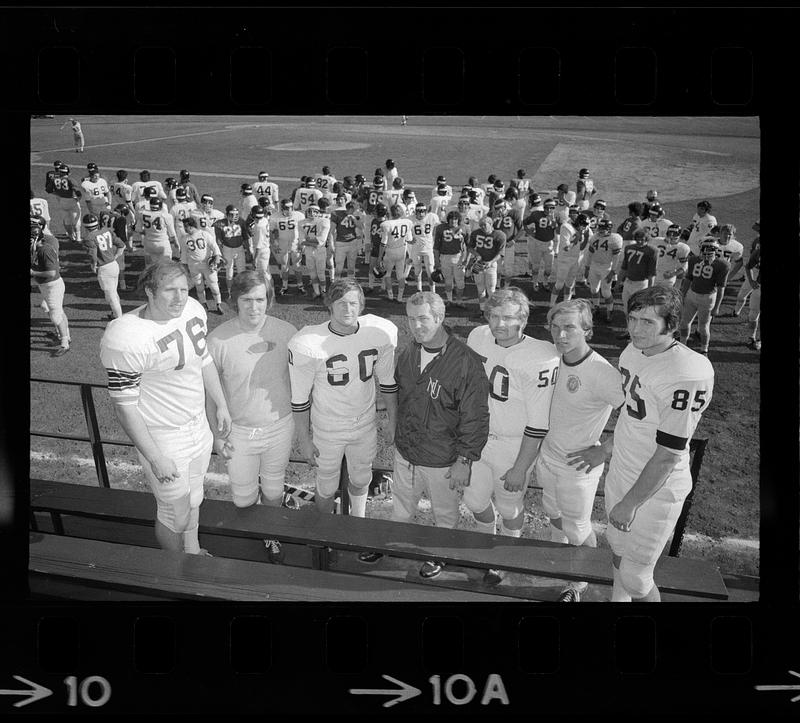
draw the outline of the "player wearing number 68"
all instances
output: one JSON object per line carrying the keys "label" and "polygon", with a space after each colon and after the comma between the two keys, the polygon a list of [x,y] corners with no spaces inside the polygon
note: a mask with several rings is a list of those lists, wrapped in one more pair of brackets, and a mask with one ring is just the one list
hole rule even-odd
{"label": "player wearing number 68", "polygon": [[605,484],[605,501],[609,522],[606,535],[613,552],[614,570],[612,602],[624,602],[633,599],[655,602],[661,599],[653,578],[654,567],[675,525],[692,482],[689,466],[689,442],[713,395],[714,371],[709,359],[672,338],[681,318],[682,306],[680,292],[673,288],[655,286],[633,293],[628,302],[628,328],[632,341],[620,354],[619,363],[625,397],[615,428],[611,461]]}

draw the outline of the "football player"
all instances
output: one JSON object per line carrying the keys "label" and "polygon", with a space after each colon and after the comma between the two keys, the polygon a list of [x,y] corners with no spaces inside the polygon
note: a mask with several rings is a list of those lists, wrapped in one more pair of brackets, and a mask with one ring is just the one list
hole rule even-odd
{"label": "football player", "polygon": [[717,257],[721,247],[714,239],[708,239],[701,244],[700,256],[690,257],[686,277],[689,287],[685,295],[679,329],[681,342],[685,344],[688,340],[689,330],[696,315],[697,316],[701,347],[699,353],[707,356],[709,347],[711,318],[719,313],[720,298],[727,281],[730,266],[726,260]]}
{"label": "football player", "polygon": [[147,296],[147,303],[109,323],[100,342],[100,359],[107,372],[109,392],[118,421],[135,446],[143,471],[157,502],[155,537],[163,549],[192,554],[209,554],[200,548],[198,536],[199,509],[204,493],[203,485],[212,450],[213,437],[206,414],[206,396],[211,397],[217,411],[211,424],[222,438],[229,433],[231,421],[217,371],[206,345],[207,320],[204,308],[188,295],[189,282],[182,264],[166,259],[147,268],[139,281]]}
{"label": "football player", "polygon": [[646,230],[647,234],[650,239],[666,236],[667,229],[672,225],[671,221],[665,218],[665,213],[660,203],[655,202],[650,205],[648,213],[648,218],[642,222],[642,227]]}
{"label": "football player", "polygon": [[654,204],[658,204],[658,192],[654,189],[647,190],[645,201],[641,205],[642,209],[641,216],[641,220],[645,220],[649,218],[650,207]]}
{"label": "football player", "polygon": [[99,170],[96,166],[92,166],[89,170],[89,174],[88,178],[82,181],[81,186],[89,214],[96,215],[103,211],[109,210],[111,206],[111,194],[106,180],[100,176]]}
{"label": "football player", "polygon": [[252,208],[246,223],[251,240],[251,246],[254,255],[253,264],[255,270],[263,274],[266,278],[271,279],[270,266],[271,242],[271,236],[269,223],[271,214],[258,204]]}
{"label": "football player", "polygon": [[[748,297],[753,290],[750,284],[748,275],[745,273],[744,280],[737,295],[736,304],[733,314],[736,318],[741,314]],[[751,243],[749,258],[752,257],[753,253],[760,249],[760,235],[757,235]],[[735,264],[728,278],[735,277],[736,272],[744,265],[741,260]],[[760,234],[760,221],[757,220],[752,227],[756,234]]]}
{"label": "football player", "polygon": [[480,313],[482,316],[486,308],[487,301],[495,292],[498,281],[498,264],[503,258],[503,254],[507,247],[507,235],[493,224],[495,220],[486,216],[481,222],[481,227],[470,234],[465,243],[468,255],[465,267],[471,270],[477,289]]}
{"label": "football player", "polygon": [[568,218],[569,207],[575,204],[576,198],[575,192],[569,190],[567,184],[563,183],[557,186],[555,199],[556,207],[556,216],[563,225]]}
{"label": "football player", "polygon": [[[633,243],[623,247],[619,278],[623,285],[622,292],[622,307],[627,319],[628,300],[633,293],[654,285],[657,262],[657,252],[652,246],[648,245],[649,235],[645,227],[635,231]],[[627,329],[616,337],[625,340],[629,339],[629,334]]]}
{"label": "football player", "polygon": [[513,211],[508,201],[503,198],[495,200],[490,216],[492,220],[494,229],[502,232],[505,237],[505,242],[503,246],[503,254],[502,267],[499,271],[502,278],[502,287],[508,287],[510,278],[514,276],[515,266],[515,239],[518,228],[521,228],[522,218],[518,213]]}
{"label": "football player", "polygon": [[277,185],[269,180],[269,174],[265,171],[260,171],[256,182],[252,184],[254,193],[257,198],[266,197],[268,200],[268,205],[271,211],[277,210],[279,200],[279,189]]}
{"label": "football player", "polygon": [[623,243],[621,235],[612,231],[613,225],[610,219],[605,218],[598,221],[596,233],[591,236],[587,247],[586,264],[588,284],[592,299],[592,308],[596,311],[600,310],[600,294],[605,302],[606,310],[606,321],[610,322],[612,317],[614,302],[612,290],[612,283],[616,279],[619,268]]}
{"label": "football player", "polygon": [[330,219],[322,216],[319,206],[313,205],[308,207],[305,219],[300,222],[300,237],[299,244],[303,251],[312,289],[312,296],[313,300],[322,299],[323,295],[320,285],[325,285],[325,273],[327,262],[327,248],[331,224]]}
{"label": "football player", "polygon": [[519,192],[520,197],[524,198],[529,195],[530,187],[530,179],[526,177],[526,173],[525,169],[518,169],[516,173],[517,176],[516,181],[516,186]]}
{"label": "football player", "polygon": [[394,301],[391,276],[394,271],[398,286],[397,302],[402,303],[405,284],[405,263],[408,243],[413,243],[412,226],[411,220],[403,216],[401,208],[396,205],[389,208],[389,218],[380,225],[381,239],[381,246],[379,250],[377,264],[379,268],[385,268],[383,279],[387,300]]}
{"label": "football player", "polygon": [[196,289],[198,301],[204,305],[206,298],[206,286],[211,291],[214,305],[208,305],[208,310],[218,315],[224,314],[221,308],[222,300],[218,277],[218,269],[223,260],[221,251],[214,237],[198,227],[197,217],[191,216],[180,222],[184,230],[180,237],[180,262],[186,265],[189,277]]}
{"label": "football player", "polygon": [[[463,299],[465,284],[464,262],[466,257],[466,241],[464,231],[460,224],[460,214],[456,211],[451,211],[447,216],[445,222],[435,227],[433,247],[435,267],[442,272],[446,293],[447,303],[451,303],[458,308],[464,308]],[[455,286],[455,300],[453,294],[453,286]]]}
{"label": "football player", "polygon": [[81,211],[79,201],[82,194],[70,176],[70,168],[63,163],[58,169],[53,178],[54,193],[58,200],[58,204],[63,216],[63,225],[68,239],[76,243],[81,244]]}
{"label": "football player", "polygon": [[490,212],[497,201],[505,198],[506,189],[504,183],[501,179],[496,178],[491,188],[487,192],[484,202],[489,210]]}
{"label": "football player", "polygon": [[248,183],[243,183],[240,188],[240,192],[241,198],[238,206],[240,218],[246,219],[249,218],[252,208],[258,205],[258,198],[254,194],[253,186]]}
{"label": "football player", "polygon": [[432,197],[430,205],[430,211],[438,216],[440,223],[446,220],[446,208],[449,204],[450,198],[447,194],[447,187],[445,183],[440,183],[436,190],[436,194]]}
{"label": "football player", "polygon": [[[615,426],[610,466],[605,479],[605,503],[608,519],[606,537],[613,554],[613,575],[612,602],[644,601],[657,603],[661,596],[652,576],[655,565],[673,531],[687,495],[692,488],[689,458],[689,440],[712,398],[714,373],[710,361],[672,338],[682,312],[680,293],[674,288],[654,286],[631,295],[627,312],[631,342],[618,358],[626,400]],[[574,459],[592,468],[604,461],[607,455],[604,446],[591,446],[573,455]]]}
{"label": "football player", "polygon": [[189,171],[185,169],[182,169],[179,174],[179,185],[186,190],[187,198],[190,201],[194,201],[198,206],[201,205],[201,197],[195,185],[190,179],[191,177]]}
{"label": "football player", "polygon": [[45,178],[45,192],[49,194],[54,194],[54,187],[53,180],[58,172],[58,168],[62,165],[62,161],[56,159],[53,163],[53,169],[47,171]]}
{"label": "football player", "polygon": [[305,214],[310,206],[317,205],[319,200],[322,196],[321,191],[315,187],[315,183],[313,177],[306,177],[305,183],[302,187],[298,188],[294,200],[294,207],[302,213]]}
{"label": "football player", "polygon": [[217,243],[222,251],[226,266],[226,275],[228,290],[228,298],[230,298],[230,288],[234,273],[240,273],[245,270],[248,259],[252,257],[251,239],[245,221],[240,218],[238,208],[232,204],[227,204],[225,213],[225,217],[215,223],[214,227]]}
{"label": "football player", "polygon": [[180,228],[183,221],[192,216],[192,212],[197,211],[197,206],[195,202],[189,199],[185,188],[178,186],[175,190],[175,202],[170,210],[175,222],[176,229]]}
{"label": "football player", "polygon": [[69,118],[60,128],[59,130],[63,130],[69,123],[73,134],[73,140],[75,148],[75,152],[84,152],[85,146],[85,141],[80,122],[73,118]]}
{"label": "football player", "polygon": [[585,168],[579,169],[578,178],[576,185],[576,203],[581,211],[588,210],[593,196],[597,194],[593,181],[589,176],[589,170]]}
{"label": "football player", "polygon": [[[335,209],[331,217],[335,246],[334,250],[336,274],[336,278],[345,278],[349,275],[355,277],[357,255],[361,244],[362,226],[355,201],[348,201],[343,208]],[[345,197],[343,194],[336,199],[344,201]]]}
{"label": "football player", "polygon": [[[233,501],[237,508],[246,508],[258,503],[279,508],[283,500],[284,482],[294,436],[294,416],[292,412],[288,357],[288,343],[297,330],[292,324],[272,316],[266,312],[274,305],[275,295],[271,279],[257,271],[245,271],[235,277],[231,287],[231,304],[237,315],[208,334],[208,349],[219,371],[222,388],[231,417],[231,430],[228,438],[215,434],[214,449],[225,459]],[[285,559],[279,540],[267,539],[265,543],[269,560],[276,565]],[[214,418],[216,412],[210,399],[207,404],[208,418]]]}
{"label": "football player", "polygon": [[43,219],[45,223],[44,229],[44,233],[50,235],[51,233],[49,226],[51,221],[48,201],[42,198],[35,197],[32,189],[30,192],[30,215],[33,217],[37,217]]}
{"label": "football player", "polygon": [[686,273],[689,254],[689,248],[687,244],[680,240],[682,229],[678,224],[672,224],[667,230],[666,237],[652,239],[648,242],[657,252],[656,274],[655,283],[664,286],[674,286],[677,280],[682,280]]}
{"label": "football player", "polygon": [[[607,206],[605,201],[599,198],[593,205],[592,210],[586,212],[586,215],[589,220],[589,227],[592,233],[594,233],[596,229],[598,221],[602,219],[610,219],[610,217],[606,211]],[[576,207],[579,211],[580,209],[576,203]]]}
{"label": "football player", "polygon": [[751,334],[747,344],[748,348],[760,351],[761,347],[760,328],[760,299],[761,295],[760,258],[760,243],[752,252],[748,261],[745,266],[745,272],[748,283],[752,291],[750,298],[749,316],[748,318]]}
{"label": "football player", "polygon": [[394,179],[398,177],[399,173],[395,163],[392,159],[387,159],[385,163],[385,172],[386,186],[391,188]]}
{"label": "football player", "polygon": [[[604,464],[591,465],[572,458],[581,456],[581,450],[598,446],[601,435],[613,409],[620,407],[624,400],[621,374],[588,344],[593,332],[591,306],[586,299],[574,299],[557,305],[548,311],[547,321],[557,352],[561,355],[557,378],[553,387],[548,429],[535,464],[536,479],[542,488],[542,503],[550,525],[550,539],[554,542],[578,546],[597,547],[597,540],[591,522],[591,514],[598,484]],[[570,582],[559,596],[559,602],[579,602],[587,582]]]}
{"label": "football player", "polygon": [[449,205],[452,199],[453,193],[452,187],[448,184],[445,175],[438,175],[436,181],[431,190],[431,200],[440,194],[439,191],[440,186],[444,186],[444,194],[447,198],[447,204]]}
{"label": "football player", "polygon": [[111,314],[106,319],[118,318],[122,316],[121,304],[117,289],[120,275],[120,265],[118,261],[124,252],[125,246],[124,242],[113,233],[109,228],[101,227],[98,218],[93,214],[86,214],[82,220],[85,234],[83,243],[89,254],[91,271],[97,275],[98,282],[111,309]]}
{"label": "football player", "polygon": [[[720,234],[718,242],[720,247],[718,256],[724,259],[728,263],[732,270],[729,274],[729,280],[733,273],[733,269],[738,269],[741,265],[744,249],[743,245],[735,239],[736,227],[732,224],[725,224],[720,227]],[[719,297],[716,303],[717,308],[720,308],[725,295],[725,286],[719,292]],[[734,316],[733,311],[729,316]]]}
{"label": "football player", "polygon": [[171,210],[172,205],[176,202],[176,190],[178,186],[177,180],[173,177],[167,177],[164,182],[165,191],[167,195],[167,202],[168,210]]}
{"label": "football player", "polygon": [[132,213],[134,210],[134,205],[132,201],[132,187],[127,181],[129,173],[125,170],[121,169],[116,172],[116,182],[112,183],[110,189],[114,201],[113,205],[116,207],[120,204],[124,204]]}
{"label": "football player", "polygon": [[639,202],[633,202],[628,204],[628,211],[629,215],[618,227],[616,232],[622,236],[623,241],[627,242],[632,241],[635,231],[642,227],[642,221],[643,205]]}
{"label": "football player", "polygon": [[144,195],[144,189],[150,187],[155,188],[156,193],[156,197],[165,201],[167,197],[162,186],[161,182],[155,180],[151,180],[151,175],[149,170],[142,170],[140,173],[140,180],[135,182],[132,186],[132,202],[136,205]]}
{"label": "football player", "polygon": [[333,186],[336,182],[336,178],[331,174],[331,170],[329,166],[326,165],[322,167],[321,171],[315,174],[314,179],[316,187],[320,192],[322,197],[326,197],[330,200],[333,196]]}
{"label": "football player", "polygon": [[44,234],[44,220],[40,217],[30,217],[30,276],[37,284],[43,299],[41,306],[48,315],[56,330],[59,348],[53,351],[53,356],[62,356],[70,350],[70,335],[68,321],[63,309],[63,302],[65,286],[60,270],[58,241],[52,236]]}
{"label": "football player", "polygon": [[[469,486],[464,488],[463,502],[474,515],[478,531],[492,535],[496,534],[496,511],[500,514],[500,534],[520,538],[524,521],[524,499],[531,469],[539,450],[540,443],[547,433],[551,403],[559,362],[558,354],[553,344],[524,335],[529,313],[528,298],[516,287],[492,293],[486,303],[486,317],[488,324],[473,328],[466,342],[481,358],[491,388],[487,396],[489,412],[489,435],[479,460],[473,462]],[[484,582],[497,585],[503,578],[502,571],[489,569],[484,576]]]}
{"label": "football player", "polygon": [[179,253],[173,216],[164,207],[163,200],[155,196],[151,196],[147,210],[140,213],[136,223],[136,231],[141,235],[145,258],[145,266],[149,266],[162,258],[171,259],[173,254],[177,257]]}
{"label": "football player", "polygon": [[372,462],[377,453],[376,386],[376,377],[387,409],[388,421],[385,436],[388,444],[392,443],[395,424],[397,386],[394,377],[394,359],[398,330],[392,322],[370,314],[362,315],[365,304],[363,292],[354,278],[336,280],[325,295],[325,304],[330,313],[330,320],[324,323],[306,326],[291,338],[288,343],[292,409],[302,458],[316,470],[316,508],[324,514],[334,510],[334,496],[339,484],[342,457],[346,456],[349,479],[350,514],[365,518],[367,494],[372,477]]}
{"label": "football player", "polygon": [[583,254],[582,243],[590,222],[584,213],[579,213],[573,222],[569,220],[561,224],[555,250],[556,277],[550,296],[550,306],[553,307],[562,291],[564,291],[564,300],[568,301],[572,298],[578,273],[583,265]]}
{"label": "football player", "polygon": [[382,231],[381,226],[387,220],[388,214],[388,208],[382,203],[377,203],[374,208],[374,215],[371,219],[367,213],[364,218],[369,218],[368,235],[370,242],[370,252],[368,278],[368,288],[365,293],[372,293],[374,289],[382,287],[384,282],[377,280],[374,271],[377,266],[379,257],[381,250]]}
{"label": "football player", "polygon": [[392,206],[396,205],[402,201],[404,186],[402,177],[396,176],[391,182],[391,186],[383,195],[383,203],[391,210]]}
{"label": "football player", "polygon": [[416,203],[411,228],[412,240],[408,249],[410,259],[414,269],[417,291],[422,291],[422,270],[423,264],[428,277],[431,291],[435,293],[436,289],[432,276],[435,267],[433,245],[435,230],[439,223],[438,216],[428,210],[424,203]]}
{"label": "football player", "polygon": [[705,239],[709,234],[712,228],[717,225],[717,218],[711,214],[712,208],[711,203],[706,200],[702,200],[697,203],[697,211],[693,216],[688,228],[690,232],[687,243],[693,256],[698,256],[701,241]]}
{"label": "football player", "polygon": [[[467,184],[470,189],[469,194],[473,203],[483,206],[486,191],[478,183],[476,176],[469,176]],[[474,194],[474,200],[472,197]]]}
{"label": "football player", "polygon": [[[111,229],[115,236],[123,242],[126,251],[133,252],[134,248],[132,238],[132,233],[135,222],[130,208],[124,204],[118,204],[115,209],[111,212],[109,222],[110,220]],[[117,259],[120,269],[118,284],[118,290],[127,290],[127,285],[125,274],[126,265],[124,251]]]}
{"label": "football player", "polygon": [[523,220],[523,226],[527,233],[533,235],[533,243],[528,243],[529,265],[533,280],[533,292],[538,291],[540,284],[550,284],[555,250],[555,236],[561,226],[556,216],[556,204],[554,200],[547,198],[539,209],[532,203],[532,212]]}

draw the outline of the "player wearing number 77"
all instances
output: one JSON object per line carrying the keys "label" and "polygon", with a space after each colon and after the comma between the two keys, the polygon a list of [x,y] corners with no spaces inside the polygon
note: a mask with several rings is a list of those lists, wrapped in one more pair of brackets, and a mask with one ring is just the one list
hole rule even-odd
{"label": "player wearing number 77", "polygon": [[[528,320],[529,308],[527,296],[516,286],[493,292],[486,303],[485,316],[489,324],[472,329],[466,344],[481,358],[490,385],[488,392],[489,424],[488,440],[478,460],[473,463],[470,484],[464,488],[463,501],[473,514],[479,531],[496,535],[496,507],[501,517],[500,534],[520,538],[524,519],[524,498],[531,468],[538,453],[540,444],[548,430],[551,401],[559,364],[558,354],[553,344],[526,336],[523,332]],[[489,569],[484,578],[485,583],[496,584],[502,580],[502,571]]]}
{"label": "player wearing number 77", "polygon": [[[630,296],[627,312],[631,341],[618,359],[626,397],[614,430],[610,467],[605,481],[605,500],[608,522],[606,536],[613,553],[613,577],[612,602],[643,601],[660,602],[660,594],[653,578],[654,567],[674,527],[692,484],[689,462],[689,442],[712,397],[715,371],[707,358],[693,351],[672,337],[682,315],[680,291],[656,285]],[[593,466],[603,460],[603,448],[591,447],[573,456]]]}
{"label": "player wearing number 77", "polygon": [[376,394],[374,377],[377,377],[387,410],[388,424],[385,437],[388,444],[392,444],[396,410],[397,388],[394,376],[394,353],[397,343],[397,327],[391,322],[370,314],[362,315],[365,304],[363,291],[353,277],[335,280],[323,298],[330,313],[330,321],[319,324],[305,326],[288,341],[292,405],[301,457],[316,470],[316,507],[320,513],[331,513],[334,507],[334,495],[338,487],[342,457],[347,458],[351,515],[365,517],[367,494],[372,477],[372,464],[377,452]]}
{"label": "player wearing number 77", "polygon": [[[214,438],[209,423],[222,438],[230,433],[231,420],[216,367],[206,345],[207,315],[200,303],[188,296],[189,282],[183,266],[176,261],[164,260],[152,264],[141,275],[139,282],[147,297],[147,303],[109,323],[100,342],[100,359],[108,374],[108,389],[118,421],[135,446],[146,478],[158,502],[154,535],[163,549],[202,555],[198,537],[199,508],[204,496],[203,482],[210,458]],[[206,418],[206,395],[210,396],[216,408],[215,419]]]}

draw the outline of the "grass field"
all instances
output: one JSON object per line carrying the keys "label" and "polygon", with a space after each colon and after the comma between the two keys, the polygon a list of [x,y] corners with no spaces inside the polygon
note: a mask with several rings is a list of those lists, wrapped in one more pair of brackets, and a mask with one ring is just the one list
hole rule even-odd
{"label": "grass field", "polygon": [[[265,168],[287,196],[300,176],[329,165],[337,178],[359,172],[368,177],[388,158],[394,159],[404,180],[424,199],[439,173],[457,189],[472,174],[482,182],[493,172],[506,181],[524,167],[536,190],[549,191],[562,181],[573,187],[578,168],[588,167],[615,223],[623,219],[627,202],[643,198],[647,189],[656,187],[668,218],[683,225],[689,222],[699,199],[708,198],[720,223],[734,223],[746,249],[753,236],[751,225],[759,216],[759,130],[756,118],[697,118],[412,117],[404,129],[396,117],[216,117],[102,116],[80,117],[87,143],[85,154],[72,153],[71,132],[58,130],[65,118],[31,120],[31,185],[35,195],[44,196],[44,174],[57,158],[70,164],[79,180],[88,161],[96,162],[110,183],[117,168],[127,168],[133,182],[144,167],[159,181],[187,167],[200,191],[214,194],[217,209],[237,200],[239,185]],[[716,372],[714,398],[695,435],[710,438],[690,519],[683,554],[711,559],[725,571],[758,574],[758,471],[759,353],[746,349],[747,325],[735,318],[720,318],[713,323],[710,357]],[[64,357],[51,359],[44,335],[52,326],[39,306],[40,296],[32,286],[31,303],[30,363],[32,377],[106,383],[97,352],[108,307],[80,249],[64,241],[61,247],[62,273],[66,282],[65,309],[70,321],[72,351]],[[96,484],[88,444],[31,438],[31,476]],[[31,385],[31,429],[84,435],[85,426],[77,388],[46,384]],[[322,305],[292,294],[279,299],[271,313],[300,326],[328,318]],[[132,450],[108,446],[112,484],[143,489]],[[614,363],[623,347],[615,338],[624,321],[617,299],[614,324],[597,326],[592,346]],[[474,285],[467,284],[468,310],[449,313],[448,324],[463,338],[479,323]],[[389,318],[399,326],[401,345],[409,339],[403,307],[368,297],[366,312]],[[103,437],[123,439],[103,389],[93,391]],[[527,334],[549,340],[543,325],[549,299],[541,291],[534,299]],[[531,490],[528,535],[537,536],[545,527],[536,492]],[[208,495],[226,496],[224,470],[211,468]],[[143,303],[136,291],[121,292],[124,311]],[[143,266],[142,256],[128,256],[129,282]],[[290,479],[307,486],[311,481],[306,469],[292,469]],[[738,282],[729,287],[722,313],[732,310]],[[58,209],[51,203],[52,230],[62,231]],[[377,463],[389,466],[391,450],[382,445]],[[224,317],[210,316],[211,329],[232,315],[229,310]],[[602,506],[595,509],[596,524],[602,529]],[[371,514],[382,514],[376,501]]]}

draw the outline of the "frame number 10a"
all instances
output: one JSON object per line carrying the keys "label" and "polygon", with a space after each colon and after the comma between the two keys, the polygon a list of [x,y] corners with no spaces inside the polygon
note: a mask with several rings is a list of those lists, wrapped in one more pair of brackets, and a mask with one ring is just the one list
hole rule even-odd
{"label": "frame number 10a", "polygon": [[67,690],[68,696],[67,705],[71,707],[76,707],[79,701],[84,705],[90,707],[100,707],[106,704],[111,696],[111,687],[109,681],[103,677],[94,675],[83,679],[79,681],[76,676],[69,676],[63,680]]}

